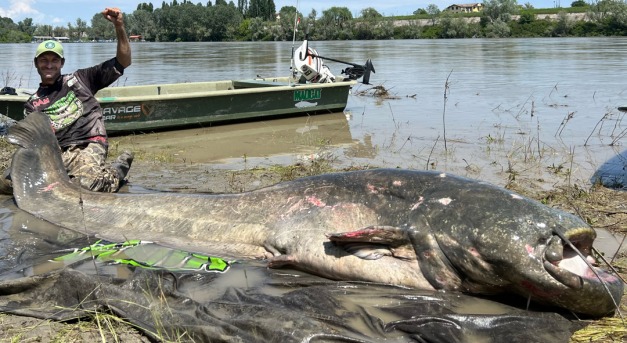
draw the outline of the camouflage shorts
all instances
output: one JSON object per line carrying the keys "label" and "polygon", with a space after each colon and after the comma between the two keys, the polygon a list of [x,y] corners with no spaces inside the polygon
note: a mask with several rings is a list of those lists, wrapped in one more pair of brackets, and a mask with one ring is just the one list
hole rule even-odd
{"label": "camouflage shorts", "polygon": [[116,192],[120,186],[122,180],[121,179],[118,171],[110,166],[105,166],[105,162],[107,157],[107,150],[103,145],[96,143],[89,143],[85,145],[72,145],[62,153],[62,158],[68,174],[72,180],[78,180],[83,188],[89,189],[93,191],[108,192]]}

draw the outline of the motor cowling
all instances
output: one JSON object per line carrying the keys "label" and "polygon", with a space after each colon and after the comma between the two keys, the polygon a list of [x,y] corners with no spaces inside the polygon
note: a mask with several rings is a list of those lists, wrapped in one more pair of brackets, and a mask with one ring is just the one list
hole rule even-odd
{"label": "motor cowling", "polygon": [[327,66],[323,64],[322,59],[318,57],[318,54],[316,50],[308,47],[306,39],[301,46],[295,50],[293,58],[296,70],[309,82],[316,83],[330,83],[335,81],[335,77]]}

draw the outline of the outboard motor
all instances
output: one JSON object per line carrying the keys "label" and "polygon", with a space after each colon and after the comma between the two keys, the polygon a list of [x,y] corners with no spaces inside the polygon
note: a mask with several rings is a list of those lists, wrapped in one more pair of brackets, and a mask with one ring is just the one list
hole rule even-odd
{"label": "outboard motor", "polygon": [[308,47],[307,40],[304,40],[300,47],[295,50],[293,58],[296,70],[308,81],[314,83],[329,83],[334,82],[336,78],[327,66],[323,64],[322,59],[318,57],[318,54],[316,50]]}
{"label": "outboard motor", "polygon": [[[327,82],[328,83],[333,82],[337,79],[330,71],[328,67],[322,63],[323,60],[328,60],[349,65],[351,65],[345,69],[341,73],[351,80],[356,80],[363,77],[362,83],[369,84],[371,73],[376,73],[371,60],[369,58],[364,65],[357,64],[326,57],[320,56],[315,49],[309,48],[307,39],[305,39],[299,48],[294,51],[293,58],[296,70],[300,73],[305,80],[310,82],[321,83]],[[294,76],[297,74],[294,70]]]}

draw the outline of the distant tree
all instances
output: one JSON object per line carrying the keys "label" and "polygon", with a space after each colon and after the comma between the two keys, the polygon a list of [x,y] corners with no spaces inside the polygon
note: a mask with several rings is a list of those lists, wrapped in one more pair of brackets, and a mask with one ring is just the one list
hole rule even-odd
{"label": "distant tree", "polygon": [[0,15],[0,27],[3,31],[5,30],[7,31],[12,30],[16,28],[16,26],[12,19],[8,17],[1,17]]}
{"label": "distant tree", "polygon": [[248,0],[238,0],[238,2],[237,7],[240,12],[242,15],[246,15],[246,14],[248,10]]}
{"label": "distant tree", "polygon": [[489,38],[503,38],[511,36],[511,29],[509,25],[504,21],[499,18],[487,24],[485,28],[485,36]]}
{"label": "distant tree", "polygon": [[519,24],[523,25],[532,23],[536,18],[536,16],[534,12],[530,9],[524,9],[520,11],[520,14],[518,22]]}
{"label": "distant tree", "polygon": [[416,10],[412,13],[415,15],[423,15],[427,14],[427,11],[424,9],[420,8]]}
{"label": "distant tree", "polygon": [[92,17],[91,24],[91,38],[98,40],[110,40],[115,38],[115,31],[113,26],[102,14],[98,13]]}
{"label": "distant tree", "polygon": [[77,18],[75,28],[76,36],[77,34],[77,39],[80,40],[84,39],[86,34],[88,30],[87,22],[79,18]]}
{"label": "distant tree", "polygon": [[588,19],[589,17],[592,23],[596,23],[606,35],[627,35],[627,4],[620,0],[602,0],[591,6],[587,13]]}
{"label": "distant tree", "polygon": [[18,24],[15,24],[11,18],[5,17],[0,17],[0,42],[27,42],[31,40],[31,36],[20,29]]}
{"label": "distant tree", "polygon": [[35,27],[33,23],[33,19],[31,18],[25,18],[25,19],[19,22],[18,21],[17,27],[18,25],[18,30],[30,36],[32,36],[35,30]]}
{"label": "distant tree", "polygon": [[394,24],[392,19],[388,18],[383,20],[378,21],[376,25],[374,25],[374,39],[381,39],[381,40],[393,38],[394,34]]}
{"label": "distant tree", "polygon": [[130,15],[126,17],[127,19],[127,33],[130,35],[141,35],[144,40],[151,41],[155,41],[157,34],[157,27],[155,18],[154,13],[146,10],[141,9],[135,11]]}
{"label": "distant tree", "polygon": [[276,8],[273,0],[250,0],[249,5],[249,9],[246,16],[253,18],[257,17],[267,21],[275,20]]}
{"label": "distant tree", "polygon": [[558,14],[558,19],[553,29],[552,35],[557,36],[568,36],[571,32],[575,25],[574,20],[570,17],[568,15],[565,11],[560,11]]}
{"label": "distant tree", "polygon": [[433,4],[429,4],[427,7],[426,11],[430,18],[433,26],[434,25],[435,25],[437,17],[439,16],[441,12],[437,5]]}
{"label": "distant tree", "polygon": [[267,20],[275,20],[276,18],[276,6],[273,0],[265,0],[265,7],[267,16]]}
{"label": "distant tree", "polygon": [[250,18],[262,18],[263,20],[263,15],[261,11],[261,5],[259,0],[250,0],[248,10],[245,15]]}
{"label": "distant tree", "polygon": [[296,7],[292,6],[283,6],[279,12],[280,19],[279,24],[280,30],[276,32],[276,37],[273,39],[285,41],[283,40],[291,41],[294,36],[294,26],[296,18],[302,18],[302,14],[297,11]]}
{"label": "distant tree", "polygon": [[376,9],[372,7],[369,7],[364,9],[359,13],[361,14],[361,18],[366,19],[381,18],[383,17]]}
{"label": "distant tree", "polygon": [[484,8],[482,14],[482,19],[484,22],[484,26],[489,22],[493,22],[499,19],[503,22],[508,23],[511,19],[511,15],[516,14],[519,8],[516,0],[484,0]]}
{"label": "distant tree", "polygon": [[316,36],[317,24],[317,17],[318,17],[316,9],[312,9],[308,15],[304,19],[301,23],[301,27],[304,32],[310,37],[312,37]]}
{"label": "distant tree", "polygon": [[414,21],[410,21],[409,25],[405,25],[400,27],[395,27],[394,34],[394,39],[418,39],[422,37],[423,28]]}
{"label": "distant tree", "polygon": [[146,11],[151,13],[154,11],[152,3],[139,3],[136,10],[141,10]]}
{"label": "distant tree", "polygon": [[319,26],[319,32],[318,30],[316,39],[325,40],[342,40],[353,39],[354,35],[352,28],[352,15],[350,11],[347,7],[332,7],[327,10],[323,11],[321,18],[318,20]]}
{"label": "distant tree", "polygon": [[72,24],[73,23],[68,22],[67,27],[67,37],[71,40],[77,40],[78,38],[77,30],[76,29]]}
{"label": "distant tree", "polygon": [[234,4],[232,3],[226,6],[218,6],[218,5],[211,7],[207,17],[206,16],[204,24],[210,32],[209,40],[213,41],[228,41],[236,39],[238,30],[243,19],[242,15]]}
{"label": "distant tree", "polygon": [[338,27],[342,27],[348,21],[353,19],[352,14],[347,7],[332,7],[327,10],[323,11],[322,18],[325,22]]}
{"label": "distant tree", "polygon": [[365,40],[376,39],[378,35],[385,36],[393,36],[393,29],[392,33],[388,32],[387,25],[384,23],[383,16],[373,8],[370,7],[365,9],[360,12],[362,20],[357,23],[354,28],[354,32],[355,39]]}
{"label": "distant tree", "polygon": [[56,26],[55,28],[54,26],[53,33],[54,37],[63,37],[68,36],[67,28],[62,26]]}
{"label": "distant tree", "polygon": [[41,36],[52,36],[53,32],[53,27],[50,25],[37,25],[35,30],[34,35]]}
{"label": "distant tree", "polygon": [[458,17],[454,17],[447,15],[442,17],[440,21],[441,31],[441,38],[464,38],[469,37],[469,29],[468,22],[464,18]]}
{"label": "distant tree", "polygon": [[259,18],[246,18],[241,21],[236,33],[237,40],[244,41],[258,41],[263,40],[264,36],[264,29],[263,31],[264,22]]}
{"label": "distant tree", "polygon": [[[431,4],[414,12],[430,19],[429,24],[421,27],[419,20],[409,20],[401,26],[396,25],[392,17],[385,17],[372,7],[365,8],[359,12],[359,20],[355,20],[347,7],[333,7],[322,12],[321,17],[314,9],[305,17],[292,6],[286,6],[276,13],[274,0],[165,0],[159,8],[154,8],[151,2],[138,3],[135,13],[124,15],[128,34],[141,34],[146,40],[165,41],[291,40],[294,35],[294,17],[301,18],[296,35],[308,34],[311,40],[449,38],[482,36],[489,37],[603,36],[627,36],[627,0],[571,0],[573,8],[587,6],[586,20],[574,20],[566,13],[559,13],[556,19],[541,18],[529,2],[520,7],[515,0],[485,0],[480,25],[468,22],[460,16],[440,11],[437,5]],[[29,42],[33,35],[67,36],[73,39],[115,39],[113,27],[98,12],[91,21],[91,27],[81,19],[62,27],[53,27],[49,25],[34,25],[30,17],[16,24],[9,18],[0,18],[0,42]],[[513,14],[521,14],[516,22],[511,20]]]}

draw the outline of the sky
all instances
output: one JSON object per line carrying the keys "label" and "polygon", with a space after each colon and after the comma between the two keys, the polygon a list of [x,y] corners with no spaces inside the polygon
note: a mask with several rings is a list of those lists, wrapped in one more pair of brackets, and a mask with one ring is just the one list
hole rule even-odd
{"label": "sky", "polygon": [[[32,18],[35,24],[43,24],[55,26],[65,26],[69,23],[75,24],[78,17],[90,25],[92,16],[107,7],[119,7],[124,13],[132,13],[140,2],[152,3],[155,9],[161,7],[163,0],[156,1],[144,0],[110,0],[106,1],[86,0],[0,0],[0,16],[11,18],[16,23],[26,18]],[[298,11],[307,16],[314,8],[320,16],[323,11],[335,6],[340,7],[347,7],[352,13],[354,17],[358,17],[364,8],[373,7],[384,16],[409,15],[419,8],[425,8],[430,4],[436,4],[441,10],[452,4],[462,4],[483,1],[481,0],[453,2],[453,0],[395,0],[375,1],[371,3],[355,0],[274,0],[277,12],[284,6],[292,6],[297,7]],[[519,5],[529,3],[536,8],[552,8],[562,0],[518,0]],[[569,7],[572,1],[568,0],[560,2],[563,7]],[[206,4],[208,0],[193,0],[193,3],[201,3]],[[173,0],[166,0],[167,4]],[[215,4],[215,0],[210,1]]]}

